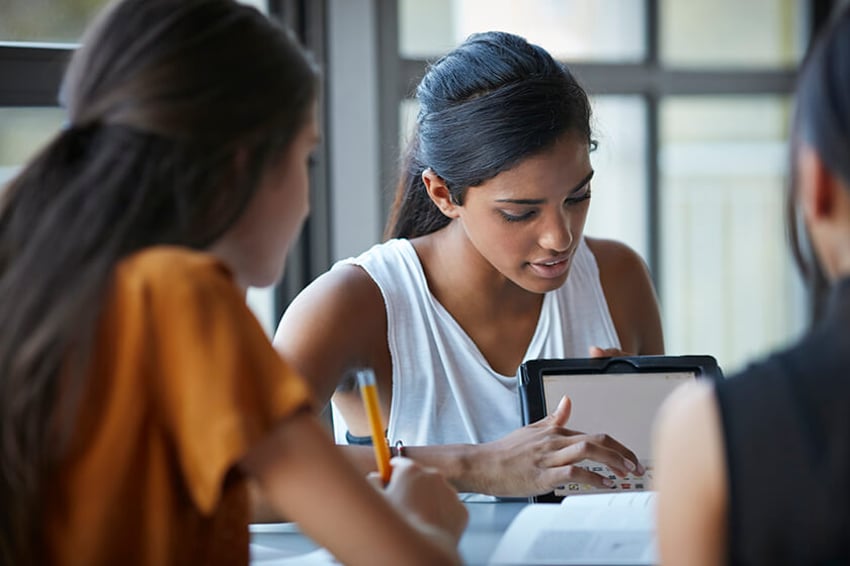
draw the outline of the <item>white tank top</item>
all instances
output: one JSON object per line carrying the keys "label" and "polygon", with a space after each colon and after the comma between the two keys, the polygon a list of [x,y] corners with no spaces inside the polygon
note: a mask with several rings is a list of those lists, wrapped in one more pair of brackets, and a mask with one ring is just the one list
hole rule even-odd
{"label": "white tank top", "polygon": [[[451,315],[431,294],[419,259],[411,243],[405,239],[395,239],[374,246],[356,258],[342,260],[333,266],[358,265],[367,272],[380,288],[386,307],[388,344],[391,357],[393,389],[387,436],[391,443],[401,439],[405,445],[419,445],[487,442],[500,438],[521,426],[516,375],[504,376],[493,370],[476,345]],[[619,349],[620,345],[604,296],[595,259],[583,238],[564,286],[545,294],[536,330],[523,359],[587,357],[590,346]],[[346,444],[344,420],[334,406],[334,425],[337,442]]]}

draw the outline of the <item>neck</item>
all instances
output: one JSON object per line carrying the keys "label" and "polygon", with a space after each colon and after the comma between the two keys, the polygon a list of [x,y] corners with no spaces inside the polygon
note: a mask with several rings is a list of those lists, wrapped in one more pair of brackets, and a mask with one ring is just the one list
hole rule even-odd
{"label": "neck", "polygon": [[468,239],[461,226],[455,221],[442,229],[412,241],[424,270],[430,291],[441,304],[453,313],[457,307],[469,312],[473,310],[480,313],[480,317],[517,316],[539,311],[544,295],[530,292],[520,287],[496,270],[477,250]]}

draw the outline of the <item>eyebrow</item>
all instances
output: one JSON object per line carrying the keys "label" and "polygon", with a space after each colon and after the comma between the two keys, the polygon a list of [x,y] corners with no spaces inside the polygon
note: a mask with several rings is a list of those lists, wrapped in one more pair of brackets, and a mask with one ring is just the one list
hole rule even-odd
{"label": "eyebrow", "polygon": [[[496,202],[526,205],[538,205],[544,203],[546,199],[497,199]],[[570,194],[576,192],[590,182],[594,175],[595,171],[591,170],[591,172],[578,184],[574,188],[570,190]]]}

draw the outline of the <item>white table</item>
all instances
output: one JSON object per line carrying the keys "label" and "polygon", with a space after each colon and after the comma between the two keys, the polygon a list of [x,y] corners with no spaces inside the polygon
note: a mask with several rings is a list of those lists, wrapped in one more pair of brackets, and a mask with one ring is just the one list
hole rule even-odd
{"label": "white table", "polygon": [[[472,494],[461,494],[469,513],[469,522],[460,542],[459,549],[465,563],[471,565],[486,565],[500,538],[512,520],[523,507],[528,504],[527,500],[497,500],[491,497]],[[259,565],[264,563],[263,556],[273,556],[276,551],[278,555],[308,553],[318,548],[314,543],[300,532],[294,523],[275,523],[273,524],[256,524],[251,526],[251,540],[254,564]]]}

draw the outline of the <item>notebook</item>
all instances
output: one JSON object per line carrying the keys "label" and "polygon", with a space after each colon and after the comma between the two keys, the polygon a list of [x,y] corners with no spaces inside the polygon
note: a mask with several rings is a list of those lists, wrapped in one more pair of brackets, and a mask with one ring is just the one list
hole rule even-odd
{"label": "notebook", "polygon": [[490,557],[489,565],[595,565],[650,566],[658,563],[655,532],[655,493],[647,491],[590,494],[564,498],[560,505],[544,504],[527,504],[512,521]]}
{"label": "notebook", "polygon": [[722,373],[713,356],[645,356],[575,359],[541,359],[528,361],[521,365],[518,387],[523,424],[533,423],[554,411],[563,395],[569,395],[573,408],[566,428],[587,433],[607,433],[633,451],[647,471],[643,476],[630,475],[624,478],[615,475],[605,465],[587,460],[579,464],[616,482],[614,488],[604,489],[581,483],[569,483],[558,487],[551,493],[532,498],[540,502],[557,502],[567,495],[611,491],[639,491],[652,489],[653,464],[651,460],[651,438],[654,419],[664,399],[681,384],[698,379],[722,379]]}

